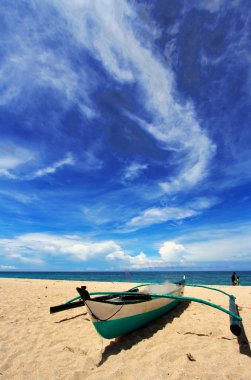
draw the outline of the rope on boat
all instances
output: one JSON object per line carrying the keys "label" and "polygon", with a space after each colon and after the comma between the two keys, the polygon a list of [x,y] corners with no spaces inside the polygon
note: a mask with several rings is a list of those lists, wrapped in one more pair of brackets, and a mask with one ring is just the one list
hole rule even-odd
{"label": "rope on boat", "polygon": [[99,321],[104,322],[108,321],[113,317],[121,310],[124,305],[123,303],[120,308],[121,309],[116,310],[116,312],[107,318],[106,319],[102,319],[95,315],[91,309],[87,304],[86,302],[85,304],[86,306],[89,310],[92,316]]}

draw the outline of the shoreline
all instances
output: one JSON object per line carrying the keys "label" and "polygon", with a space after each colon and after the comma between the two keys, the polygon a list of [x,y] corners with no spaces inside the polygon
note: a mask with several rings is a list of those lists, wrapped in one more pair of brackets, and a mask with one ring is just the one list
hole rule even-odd
{"label": "shoreline", "polygon": [[[251,330],[251,286],[213,286],[219,289],[223,289],[236,297],[236,303],[243,318],[244,333],[240,337],[236,337],[229,331],[229,316],[217,310],[197,303],[180,303],[174,310],[148,325],[121,338],[109,340],[102,339],[96,332],[84,307],[50,315],[48,307],[63,303],[77,295],[75,288],[84,282],[81,281],[0,278],[0,300],[1,304],[0,319],[0,343],[1,356],[0,371],[2,379],[46,380],[51,379],[115,379],[117,380],[140,379],[204,379],[240,379],[249,380],[251,371]],[[189,288],[185,289],[185,295],[204,299],[228,308],[228,298],[220,293],[198,288]],[[84,281],[89,291],[123,291],[136,283]],[[195,362],[188,359],[190,353]]]}
{"label": "shoreline", "polygon": [[[40,271],[36,272],[28,271],[24,272],[10,271],[0,271],[0,278],[19,279],[23,279],[59,281],[65,281],[98,282],[139,283],[156,283],[161,284],[166,281],[174,282],[178,282],[182,279],[184,274],[186,277],[186,282],[196,284],[211,286],[232,286],[231,276],[233,272],[227,271],[194,271],[190,272],[178,271],[141,271],[125,272],[109,271],[101,272],[97,271],[93,272],[85,271],[87,272],[67,272],[63,271],[55,272],[48,272]],[[239,271],[236,273],[240,276],[241,286],[251,286],[251,271]]]}
{"label": "shoreline", "polygon": [[[156,272],[153,274],[166,275],[162,277],[152,276],[152,272],[131,272],[130,275],[126,277],[111,277],[111,274],[117,274],[124,275],[124,272],[8,272],[0,272],[0,279],[13,279],[53,281],[86,282],[85,283],[91,282],[110,283],[134,283],[139,284],[144,283],[161,284],[166,281],[173,282],[178,282],[183,278],[184,272],[174,272]],[[228,273],[228,277],[218,278],[217,275],[214,279],[211,275],[212,273],[216,274],[223,273],[219,272],[205,272],[207,275],[210,273],[210,276],[206,278],[199,275],[204,272],[194,272],[190,273],[185,273],[186,277],[186,282],[196,284],[211,286],[232,286],[231,277],[231,272]],[[251,286],[251,271],[246,271],[244,272],[238,272],[241,281],[240,286],[244,287]],[[59,277],[55,276],[49,277],[35,277],[34,274],[40,274],[38,273],[46,275],[49,273],[56,275],[60,275]],[[16,274],[18,273],[22,274],[19,276],[11,276],[7,274]],[[69,275],[69,278],[65,277],[66,278],[61,277],[62,274]],[[89,279],[87,274],[91,274],[92,276]],[[139,276],[134,277],[135,273]],[[101,278],[97,275],[102,274]],[[142,273],[145,275],[142,277]],[[92,274],[95,273],[95,276]]]}

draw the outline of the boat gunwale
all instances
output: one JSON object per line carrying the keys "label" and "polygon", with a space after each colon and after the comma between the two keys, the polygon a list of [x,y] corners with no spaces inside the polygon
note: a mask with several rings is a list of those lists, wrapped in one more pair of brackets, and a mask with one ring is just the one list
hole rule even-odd
{"label": "boat gunwale", "polygon": [[[96,302],[105,304],[118,305],[128,305],[146,302],[149,302],[154,301],[159,298],[164,298],[161,296],[170,295],[171,295],[177,292],[180,292],[181,289],[184,289],[184,285],[182,284],[175,289],[167,293],[160,294],[160,297],[153,297],[150,295],[155,293],[132,292],[128,291],[124,292],[118,292],[118,294],[113,295],[119,298],[120,294],[122,296],[135,296],[136,299],[116,301],[112,302],[111,300],[114,298],[111,294],[103,297],[107,297],[107,300],[98,299],[96,299],[100,297],[94,298],[90,298],[88,301]],[[145,296],[145,298],[142,297],[140,300],[140,297],[137,300],[137,296],[141,296]],[[112,298],[109,299],[108,297],[112,297]],[[146,286],[149,285],[148,283]],[[147,298],[148,295],[149,298]]]}

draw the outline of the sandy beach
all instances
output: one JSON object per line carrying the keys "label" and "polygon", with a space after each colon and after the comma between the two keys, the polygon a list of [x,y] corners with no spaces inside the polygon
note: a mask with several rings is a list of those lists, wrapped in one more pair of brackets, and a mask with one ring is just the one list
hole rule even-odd
{"label": "sandy beach", "polygon": [[[118,339],[108,340],[102,339],[96,332],[84,307],[74,309],[51,315],[48,307],[62,303],[76,296],[75,288],[83,284],[78,282],[19,279],[0,279],[0,379],[45,380],[114,379],[118,380],[143,379],[215,379],[251,380],[251,287],[216,286],[235,295],[240,314],[243,318],[243,333],[237,338],[229,331],[229,316],[217,310],[197,303],[181,303],[173,311],[148,325],[132,333]],[[203,298],[228,308],[228,298],[220,293],[198,288],[186,288],[185,295]],[[88,291],[111,290],[125,290],[132,284],[118,283],[107,283],[87,282]]]}

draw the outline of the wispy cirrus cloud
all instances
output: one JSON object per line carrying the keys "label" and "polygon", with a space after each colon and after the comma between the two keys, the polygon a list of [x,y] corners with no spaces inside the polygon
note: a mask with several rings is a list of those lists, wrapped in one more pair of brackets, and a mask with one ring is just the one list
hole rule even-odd
{"label": "wispy cirrus cloud", "polygon": [[133,162],[130,164],[123,170],[122,175],[122,180],[125,181],[130,181],[135,179],[143,172],[148,168],[148,165],[146,164],[142,164],[137,162]]}
{"label": "wispy cirrus cloud", "polygon": [[[38,170],[32,173],[31,171],[33,166],[40,164],[39,155],[34,153],[31,149],[24,148],[13,144],[0,144],[0,176],[6,177],[13,180],[30,180],[35,178],[42,177],[46,175],[55,173],[59,168],[69,165],[74,165],[75,161],[72,154],[68,153],[64,159],[55,162],[51,165],[44,168]],[[32,161],[33,165],[30,165]]]}
{"label": "wispy cirrus cloud", "polygon": [[[203,1],[198,4],[175,2],[157,2],[150,5],[144,2],[107,0],[58,0],[32,1],[24,0],[16,6],[13,1],[0,3],[0,12],[6,21],[1,28],[2,37],[0,71],[0,126],[2,139],[0,144],[1,222],[7,234],[17,235],[22,231],[41,231],[41,233],[20,235],[0,242],[0,252],[11,261],[32,265],[42,265],[46,263],[83,261],[93,268],[99,260],[109,268],[110,260],[133,268],[162,267],[203,259],[216,260],[222,250],[224,261],[228,258],[224,245],[228,248],[229,256],[235,260],[234,251],[248,252],[249,234],[238,235],[238,230],[232,230],[234,237],[207,226],[209,232],[204,240],[195,235],[191,227],[242,214],[242,220],[249,218],[250,146],[250,56],[248,48],[250,40],[248,6],[243,2],[231,4],[225,0]],[[75,231],[91,231],[90,238],[74,235]],[[42,233],[48,231],[69,231],[69,235]],[[118,236],[127,249],[115,241]],[[230,195],[227,188],[236,188]]]}
{"label": "wispy cirrus cloud", "polygon": [[[8,6],[2,5],[1,11],[8,23],[8,27],[5,31],[5,38],[6,44],[2,45],[3,58],[0,68],[1,96],[0,101],[0,105],[8,107],[13,104],[17,106],[19,110],[25,108],[34,102],[39,90],[45,90],[49,89],[57,94],[58,102],[62,104],[65,109],[69,109],[72,105],[76,104],[81,113],[88,119],[95,118],[99,112],[96,108],[92,106],[92,101],[89,95],[95,81],[94,76],[89,80],[92,69],[83,63],[83,68],[74,69],[72,62],[72,57],[64,46],[62,42],[66,40],[71,50],[73,42],[69,36],[68,32],[65,28],[64,21],[58,16],[56,8],[53,9],[53,2],[45,1],[42,6],[40,2],[35,0],[33,4],[33,9],[34,13],[30,11],[28,2],[19,3],[18,11],[14,12],[11,4]],[[50,23],[45,22],[50,18]],[[15,28],[16,33],[12,34]]]}
{"label": "wispy cirrus cloud", "polygon": [[0,176],[4,176],[9,178],[11,179],[16,179],[15,170],[20,167],[35,159],[35,154],[29,149],[23,148],[13,144],[7,144],[1,143],[0,146]]}
{"label": "wispy cirrus cloud", "polygon": [[[191,4],[188,5],[191,7],[195,7],[200,9],[204,9],[209,11],[212,13],[214,13],[218,11],[226,5],[226,3],[228,7],[230,4],[231,8],[235,6],[235,2],[233,2],[229,3],[228,1],[224,0],[212,0],[209,2],[206,0],[201,0],[201,1]],[[237,1],[236,3],[238,3]]]}
{"label": "wispy cirrus cloud", "polygon": [[37,195],[29,193],[30,194],[25,194],[24,192],[14,191],[8,191],[0,190],[0,195],[5,197],[13,199],[19,202],[24,204],[28,204],[32,202],[38,201],[38,199],[39,199]]}
{"label": "wispy cirrus cloud", "polygon": [[[20,29],[20,35],[16,37],[18,49],[12,50],[6,54],[6,58],[1,68],[0,77],[4,90],[2,94],[0,103],[2,106],[15,101],[26,94],[25,98],[22,99],[20,105],[25,104],[30,96],[34,96],[33,91],[37,86],[44,87],[49,86],[57,90],[69,101],[73,98],[77,87],[77,77],[73,70],[71,69],[67,60],[59,56],[54,52],[47,50],[39,44],[39,37],[37,34],[37,43],[34,45],[36,38],[32,37],[24,33],[25,29]],[[13,43],[13,39],[11,39],[10,43]]]}
{"label": "wispy cirrus cloud", "polygon": [[134,120],[138,119],[138,125],[151,135],[163,149],[176,152],[176,171],[171,179],[159,183],[163,192],[176,192],[188,187],[193,187],[208,174],[208,166],[215,150],[214,144],[210,140],[199,124],[192,103],[188,102],[181,104],[176,93],[174,76],[170,68],[164,65],[162,61],[157,58],[149,46],[146,48],[141,40],[137,38],[134,32],[134,20],[135,14],[133,8],[125,1],[118,2],[114,1],[107,2],[103,1],[96,2],[88,1],[81,3],[77,1],[69,2],[65,1],[61,2],[55,1],[57,7],[68,23],[69,28],[78,42],[87,48],[102,64],[113,78],[122,83],[133,82],[137,84],[144,106],[153,119],[151,123],[135,115],[131,115]]}
{"label": "wispy cirrus cloud", "polygon": [[[70,55],[66,54],[59,42],[60,49],[51,49],[50,44],[45,44],[46,37],[50,41],[61,39],[60,35],[56,38],[58,29],[64,34],[71,37],[69,43],[78,48],[82,48],[99,61],[113,79],[121,84],[134,83],[137,92],[138,100],[148,115],[147,119],[136,113],[131,114],[122,103],[120,111],[124,110],[128,117],[137,122],[137,126],[152,137],[159,148],[171,152],[174,156],[171,164],[172,174],[158,182],[152,183],[152,186],[159,186],[160,191],[167,193],[177,192],[194,186],[207,176],[210,162],[215,150],[214,145],[200,125],[197,119],[193,104],[189,101],[181,103],[176,89],[175,78],[171,68],[162,61],[150,43],[146,46],[139,32],[141,26],[145,30],[151,27],[135,21],[137,16],[133,4],[126,2],[87,1],[83,2],[75,1],[70,2],[55,0],[41,8],[39,2],[34,1],[34,6],[41,12],[42,18],[50,14],[51,6],[54,7],[57,23],[52,23],[41,36],[31,16],[26,15],[31,25],[34,34],[28,34],[21,21],[19,25],[19,33],[9,41],[19,47],[15,50],[11,49],[7,51],[2,70],[2,77],[6,94],[2,98],[6,104],[13,100],[22,98],[21,104],[34,96],[34,89],[47,87],[56,90],[63,104],[77,104],[80,111],[88,118],[96,117],[98,110],[93,106],[92,91],[98,88],[98,81],[91,68],[85,61],[85,55],[81,56],[83,60],[83,69],[74,70]],[[132,165],[124,174],[126,179],[134,179],[143,167]],[[46,168],[37,171],[38,176],[46,173]],[[10,66],[11,78],[6,73]],[[164,165],[170,169],[168,159]],[[4,175],[11,175],[7,170]],[[27,97],[21,97],[24,92]],[[54,170],[52,165],[48,170]]]}
{"label": "wispy cirrus cloud", "polygon": [[176,207],[155,207],[147,209],[142,212],[138,215],[134,217],[126,224],[126,228],[130,230],[135,230],[157,224],[163,223],[169,221],[180,221],[189,218],[193,217],[200,214],[205,210],[215,205],[219,201],[215,198],[198,198],[193,200],[182,206]]}
{"label": "wispy cirrus cloud", "polygon": [[127,224],[128,230],[135,230],[156,224],[164,223],[164,222],[176,220],[182,220],[193,216],[198,215],[199,212],[195,210],[187,208],[171,207],[160,208],[154,207],[156,208],[150,208],[142,212],[137,216],[132,218]]}
{"label": "wispy cirrus cloud", "polygon": [[38,170],[32,174],[30,174],[25,178],[30,179],[34,179],[40,177],[42,177],[46,175],[55,173],[56,171],[62,167],[69,165],[71,165],[70,166],[75,164],[75,161],[72,155],[70,154],[68,154],[65,158],[52,164],[53,165]]}

